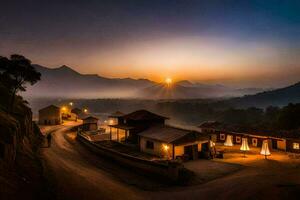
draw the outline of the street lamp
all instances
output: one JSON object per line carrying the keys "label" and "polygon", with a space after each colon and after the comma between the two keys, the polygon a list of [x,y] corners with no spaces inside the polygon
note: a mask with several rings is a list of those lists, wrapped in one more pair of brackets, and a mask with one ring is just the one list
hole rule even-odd
{"label": "street lamp", "polygon": [[70,102],[69,105],[72,106],[73,106],[73,102]]}
{"label": "street lamp", "polygon": [[61,109],[64,113],[67,109],[64,105]]}

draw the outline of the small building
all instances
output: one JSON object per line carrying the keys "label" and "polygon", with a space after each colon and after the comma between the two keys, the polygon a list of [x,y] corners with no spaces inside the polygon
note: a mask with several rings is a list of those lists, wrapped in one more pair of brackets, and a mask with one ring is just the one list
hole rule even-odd
{"label": "small building", "polygon": [[88,117],[83,119],[82,130],[85,131],[93,131],[98,130],[98,121],[99,119],[95,117],[91,116]]}
{"label": "small building", "polygon": [[131,143],[138,144],[138,136],[137,134],[143,131],[152,126],[157,125],[165,125],[165,120],[169,119],[166,117],[164,117],[148,111],[146,110],[139,110],[128,114],[118,117],[118,124],[113,125],[109,125],[110,129],[110,136],[111,140],[113,140],[121,142],[127,141]]}
{"label": "small building", "polygon": [[212,140],[216,142],[224,143],[228,134],[233,136],[233,144],[237,144],[237,145],[242,143],[242,138],[248,138],[248,142],[250,146],[257,147],[261,147],[264,140],[268,140],[269,144],[269,148],[284,151],[296,153],[300,153],[300,130],[289,131],[263,130],[257,130],[249,128],[233,125],[228,125],[217,122],[205,122],[199,126],[199,127],[203,133],[207,133],[211,134]]}
{"label": "small building", "polygon": [[73,113],[77,115],[78,116],[82,114],[83,112],[81,109],[77,108],[73,108],[71,111],[71,113]]}
{"label": "small building", "polygon": [[165,125],[156,125],[158,126],[153,126],[139,133],[139,143],[140,151],[150,154],[162,157],[169,159],[173,159],[180,158],[194,160],[200,157],[207,157],[210,151],[209,142],[210,138],[209,135],[202,134],[198,132],[173,127]]}
{"label": "small building", "polygon": [[44,125],[57,125],[61,124],[62,120],[61,109],[58,107],[53,105],[49,105],[51,106],[48,106],[39,110],[39,124]]}
{"label": "small building", "polygon": [[124,117],[124,113],[120,112],[121,111],[117,111],[108,116],[108,124],[111,125],[117,125],[119,120],[123,115]]}

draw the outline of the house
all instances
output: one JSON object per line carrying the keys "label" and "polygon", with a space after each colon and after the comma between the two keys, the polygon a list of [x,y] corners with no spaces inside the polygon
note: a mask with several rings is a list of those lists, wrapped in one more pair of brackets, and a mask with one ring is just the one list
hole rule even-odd
{"label": "house", "polygon": [[248,138],[248,142],[250,146],[257,147],[261,147],[264,140],[268,140],[269,144],[269,148],[274,149],[285,151],[289,152],[300,153],[300,130],[292,131],[286,131],[258,130],[251,128],[244,127],[235,125],[231,125],[213,122],[205,122],[199,126],[201,132],[211,134],[212,140],[216,142],[224,143],[228,134],[233,136],[233,144],[237,144],[237,145],[242,143],[242,138]]}
{"label": "house", "polygon": [[77,115],[78,116],[82,114],[83,112],[81,109],[77,108],[73,108],[71,111],[71,113],[73,113]]}
{"label": "house", "polygon": [[116,125],[118,124],[119,118],[120,118],[125,114],[119,111],[117,111],[108,116],[108,124],[111,125]]}
{"label": "house", "polygon": [[206,133],[206,135],[193,131],[177,128],[165,125],[156,125],[149,128],[139,133],[138,132],[139,139],[139,143],[140,151],[143,152],[154,155],[167,158],[167,159],[184,158],[190,159],[194,160],[200,157],[206,157],[208,152],[210,151],[209,142],[210,138]]}
{"label": "house", "polygon": [[98,121],[99,119],[95,117],[91,116],[88,117],[83,119],[82,130],[85,131],[91,131],[98,130]]}
{"label": "house", "polygon": [[138,144],[138,133],[139,133],[154,125],[163,125],[168,118],[156,114],[148,111],[146,110],[139,110],[129,114],[121,116],[118,117],[118,124],[113,125],[109,125],[110,129],[110,136],[111,140],[119,141],[120,142],[127,141],[136,144]]}
{"label": "house", "polygon": [[76,119],[80,119],[84,117],[84,113],[82,109],[77,108],[73,108],[71,111],[71,115],[72,114],[76,116]]}
{"label": "house", "polygon": [[51,106],[48,106],[39,110],[39,124],[44,125],[58,125],[62,123],[62,118],[61,109],[58,107],[53,105],[49,105]]}

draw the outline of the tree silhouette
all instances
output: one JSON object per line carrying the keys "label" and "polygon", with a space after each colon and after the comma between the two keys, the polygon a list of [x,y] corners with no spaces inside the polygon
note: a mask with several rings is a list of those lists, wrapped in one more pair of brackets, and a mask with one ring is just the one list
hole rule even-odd
{"label": "tree silhouette", "polygon": [[31,85],[35,84],[39,79],[40,81],[41,74],[35,70],[35,69],[32,65],[30,60],[21,55],[20,55],[15,54],[10,56],[10,59],[9,59],[5,57],[0,57],[0,80],[2,83],[8,90],[11,95],[11,98],[9,107],[9,111],[12,112],[13,110],[16,94],[20,91],[26,91],[26,84],[30,84]]}

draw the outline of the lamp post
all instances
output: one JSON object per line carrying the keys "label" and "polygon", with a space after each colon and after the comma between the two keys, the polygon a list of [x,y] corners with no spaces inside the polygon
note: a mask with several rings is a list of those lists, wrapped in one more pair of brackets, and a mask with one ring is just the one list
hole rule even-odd
{"label": "lamp post", "polygon": [[271,155],[268,145],[268,140],[264,140],[262,146],[262,148],[260,153],[265,156],[265,159],[267,159],[267,156]]}
{"label": "lamp post", "polygon": [[231,135],[227,135],[226,140],[224,144],[226,146],[233,146],[233,144],[232,140],[233,136]]}
{"label": "lamp post", "polygon": [[242,144],[240,148],[240,150],[244,152],[244,157],[246,157],[245,153],[246,154],[247,153],[245,152],[250,150],[248,143],[247,138],[242,138]]}

